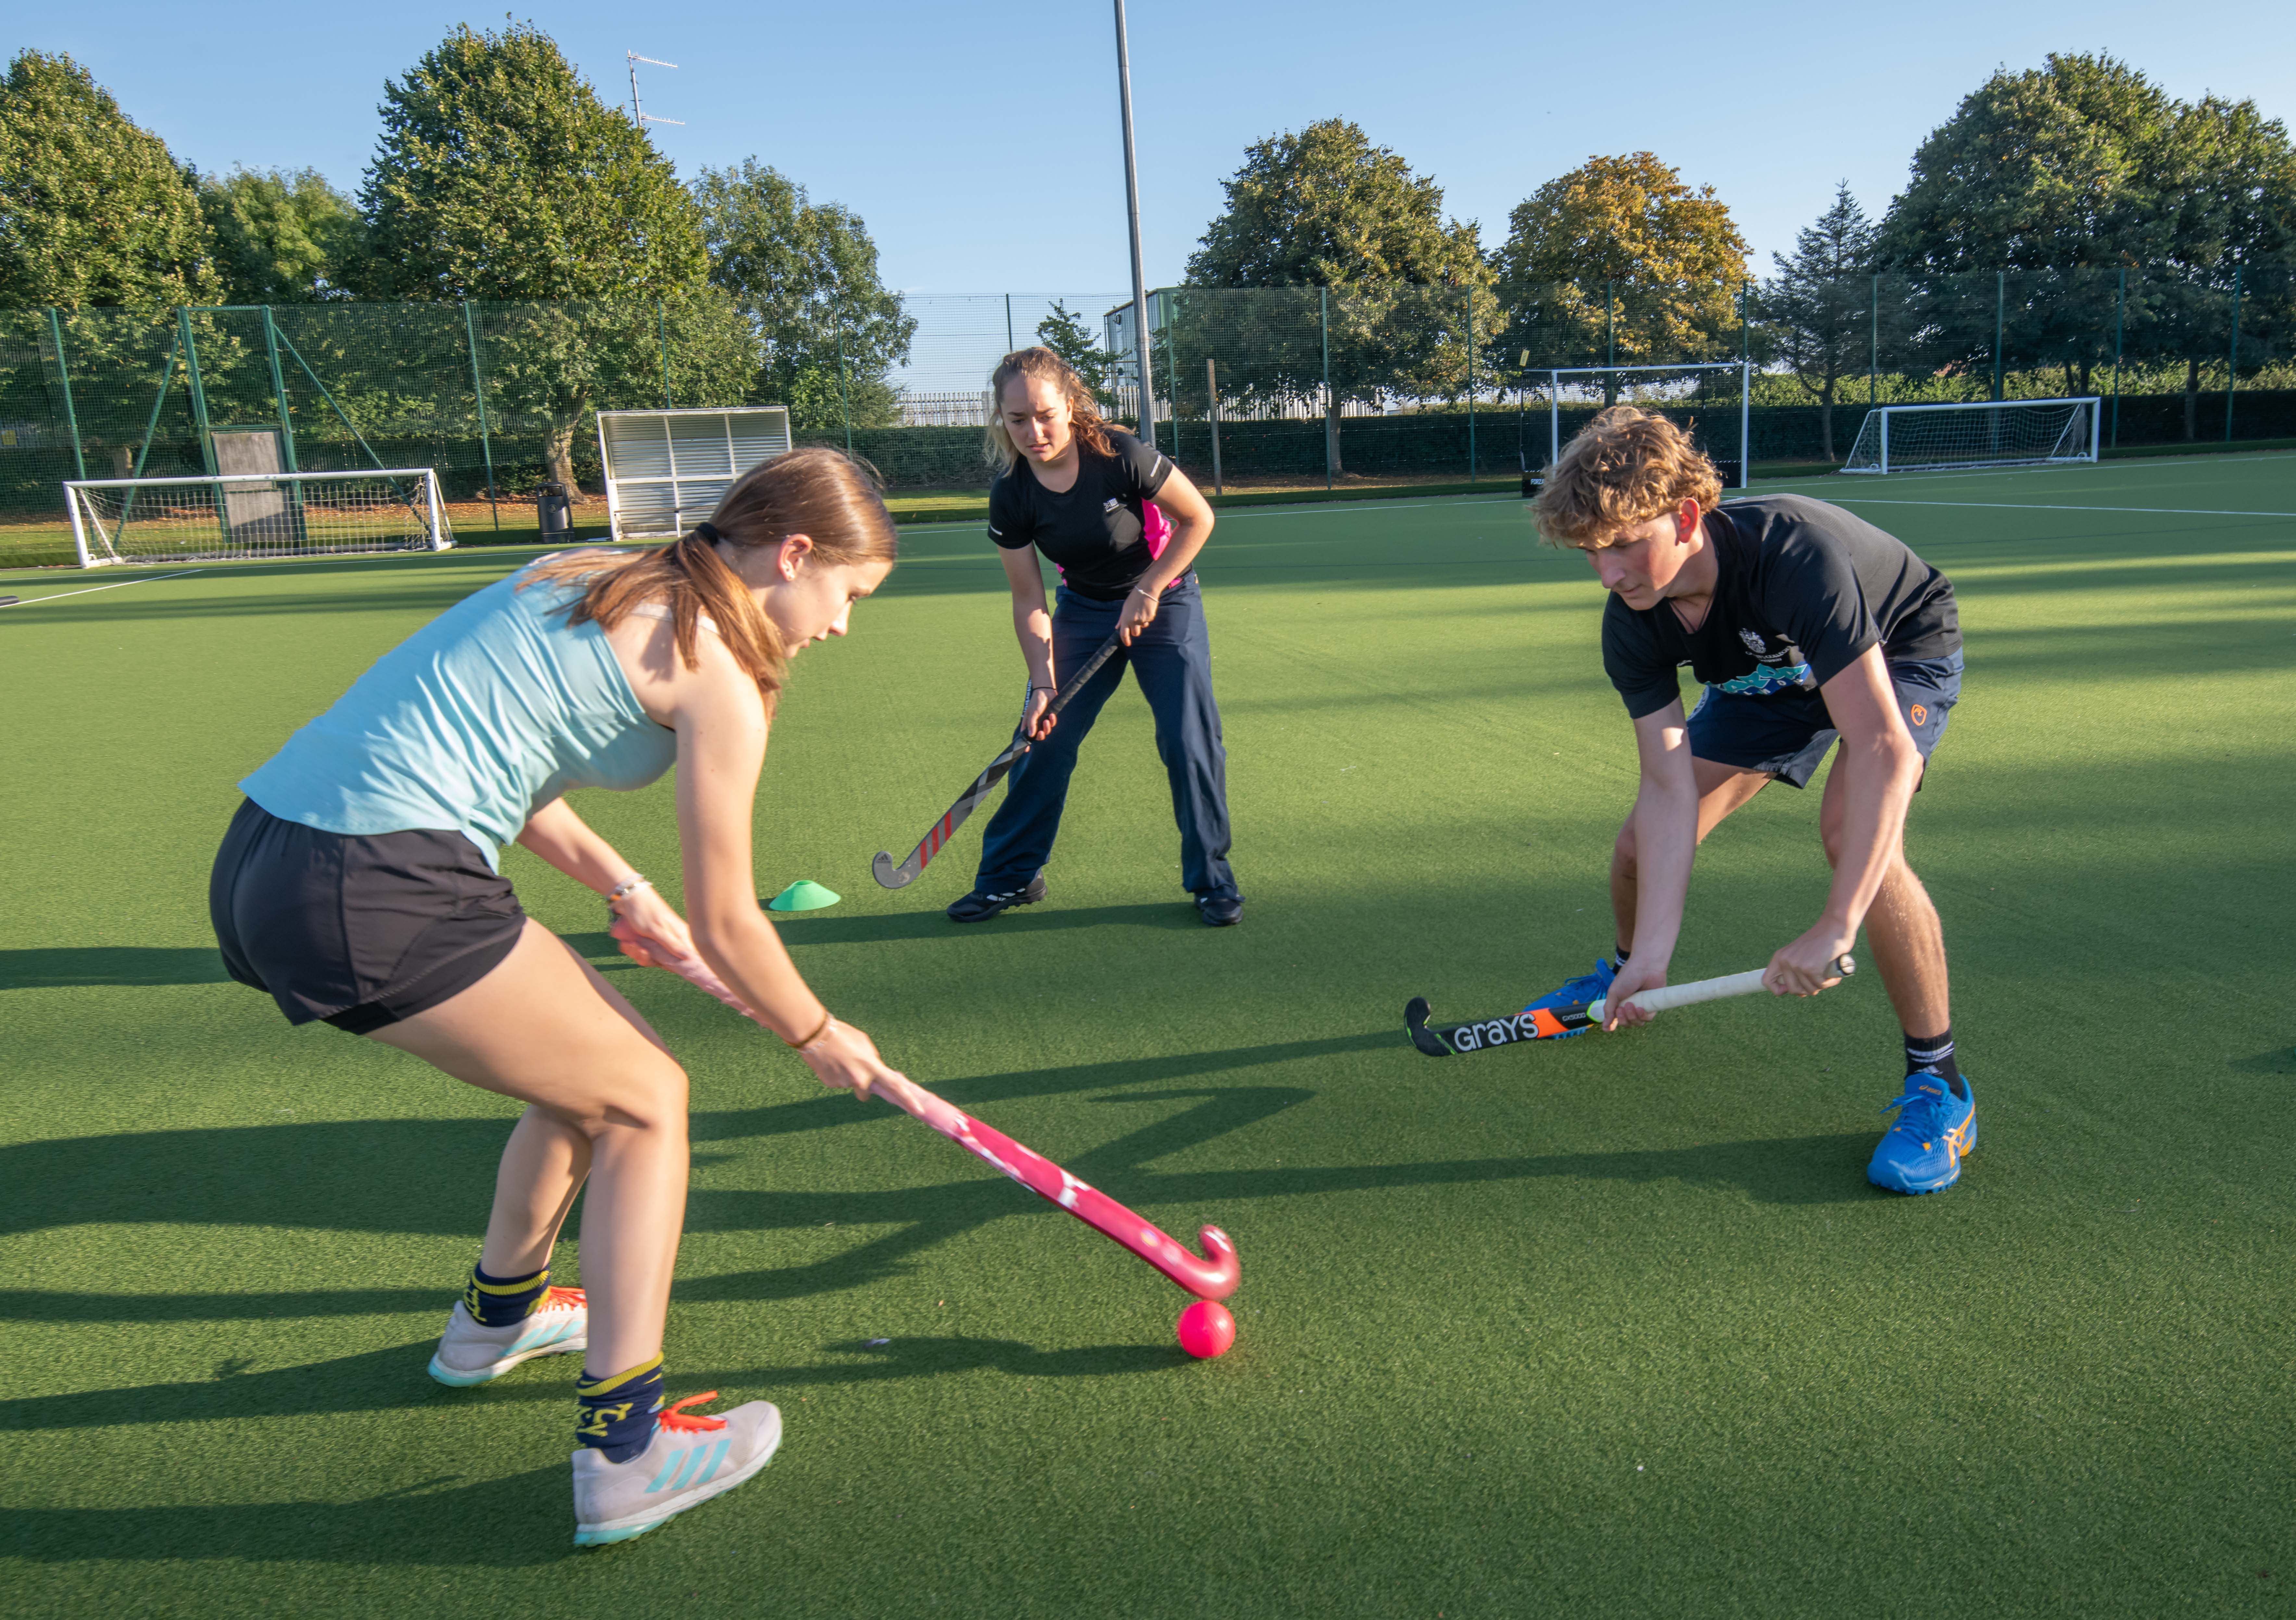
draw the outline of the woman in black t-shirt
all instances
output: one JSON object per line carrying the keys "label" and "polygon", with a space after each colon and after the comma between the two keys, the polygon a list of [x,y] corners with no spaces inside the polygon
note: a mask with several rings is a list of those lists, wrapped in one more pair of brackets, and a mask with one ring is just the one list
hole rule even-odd
{"label": "woman in black t-shirt", "polygon": [[[1213,512],[1192,482],[1152,447],[1103,421],[1082,379],[1054,351],[1038,346],[1006,356],[991,378],[997,410],[988,431],[989,450],[1002,470],[990,492],[989,529],[1011,582],[1014,625],[1029,674],[1021,725],[1033,743],[1010,775],[1005,800],[988,826],[976,888],[947,909],[955,922],[979,921],[1044,897],[1043,868],[1054,841],[1078,748],[1129,664],[1149,702],[1181,838],[1183,882],[1210,926],[1240,922],[1242,902],[1226,858],[1230,846],[1221,726],[1210,684],[1209,642],[1193,560],[1214,526]],[[1046,712],[1060,685],[1114,634],[1124,645],[1055,717]],[[1062,575],[1054,610],[1049,611],[1038,554],[1053,561]]]}

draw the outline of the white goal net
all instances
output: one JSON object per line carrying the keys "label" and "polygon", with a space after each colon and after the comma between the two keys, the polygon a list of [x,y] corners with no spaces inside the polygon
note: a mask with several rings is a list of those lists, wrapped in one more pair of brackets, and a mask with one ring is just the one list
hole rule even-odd
{"label": "white goal net", "polygon": [[283,557],[320,554],[447,549],[454,542],[432,468],[351,473],[276,473],[66,481],[64,488],[80,565]]}
{"label": "white goal net", "polygon": [[1923,470],[1949,470],[2095,462],[2098,456],[2100,400],[2090,398],[1875,407],[1868,413],[1841,472],[1874,474]]}
{"label": "white goal net", "polygon": [[755,465],[789,452],[792,448],[788,412],[783,406],[605,411],[597,413],[600,446],[613,539],[677,537],[708,518],[734,481]]}
{"label": "white goal net", "polygon": [[[1559,457],[1565,442],[1594,412],[1611,403],[1633,405],[1672,417],[1689,432],[1696,447],[1711,459],[1726,487],[1745,488],[1749,479],[1751,364],[1736,360],[1664,366],[1644,365],[1526,370],[1519,379],[1527,412],[1535,395],[1545,394],[1545,432],[1525,426],[1520,448],[1523,493],[1527,498]],[[1546,440],[1544,462],[1537,459],[1536,438]]]}

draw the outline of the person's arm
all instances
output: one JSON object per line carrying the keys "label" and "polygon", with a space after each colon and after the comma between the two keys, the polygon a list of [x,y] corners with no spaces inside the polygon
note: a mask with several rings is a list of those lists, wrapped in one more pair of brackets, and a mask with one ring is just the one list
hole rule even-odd
{"label": "person's arm", "polygon": [[[542,806],[533,813],[515,841],[553,867],[605,897],[640,876],[636,869],[561,799]],[[616,917],[627,920],[644,937],[660,941],[672,950],[689,956],[694,948],[685,921],[652,885],[629,889],[608,904]],[[661,966],[640,947],[624,945],[625,951],[646,966]]]}
{"label": "person's arm", "polygon": [[1833,770],[1841,777],[1841,821],[1836,863],[1826,906],[1817,923],[1774,955],[1765,980],[1774,993],[1808,995],[1838,982],[1827,966],[1849,948],[1889,870],[1901,857],[1904,820],[1923,764],[1900,715],[1882,649],[1873,646],[1819,688],[1841,742]]}
{"label": "person's arm", "polygon": [[1678,697],[1665,707],[1634,720],[1641,779],[1632,814],[1638,888],[1632,951],[1608,991],[1604,1030],[1649,1022],[1653,1014],[1625,1003],[1638,991],[1665,985],[1672,952],[1680,934],[1697,843],[1698,794],[1683,706]]}
{"label": "person's arm", "polygon": [[752,861],[754,795],[767,742],[768,723],[755,686],[714,637],[702,638],[699,670],[678,670],[673,719],[678,736],[677,803],[686,898],[694,944],[701,957],[758,1018],[786,1040],[807,1042],[800,1053],[824,1084],[866,1093],[878,1078],[891,1073],[865,1032],[827,1016],[828,1011],[806,984],[756,898]]}
{"label": "person's arm", "polygon": [[1195,485],[1176,466],[1172,467],[1152,498],[1175,522],[1175,530],[1163,553],[1131,589],[1119,620],[1119,631],[1128,647],[1134,637],[1153,621],[1164,590],[1190,568],[1213,530],[1216,515]]}
{"label": "person's arm", "polygon": [[1014,628],[1027,670],[1028,690],[1021,727],[1029,737],[1038,739],[1048,735],[1056,720],[1046,713],[1055,694],[1050,613],[1037,550],[1032,545],[999,551],[1012,594]]}

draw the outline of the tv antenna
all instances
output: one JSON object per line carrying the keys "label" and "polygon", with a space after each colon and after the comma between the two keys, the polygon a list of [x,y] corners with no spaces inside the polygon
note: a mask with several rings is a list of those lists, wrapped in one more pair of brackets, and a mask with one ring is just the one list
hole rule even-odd
{"label": "tv antenna", "polygon": [[684,127],[684,121],[644,114],[640,102],[636,65],[641,62],[676,70],[678,65],[656,59],[644,57],[634,52],[626,51],[628,65],[631,92],[631,103],[634,119],[639,123],[656,122]]}

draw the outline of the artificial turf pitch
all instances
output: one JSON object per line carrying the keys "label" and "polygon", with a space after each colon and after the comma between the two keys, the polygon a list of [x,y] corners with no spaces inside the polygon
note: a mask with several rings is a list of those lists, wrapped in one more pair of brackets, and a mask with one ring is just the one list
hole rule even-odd
{"label": "artificial turf pitch", "polygon": [[[1808,1004],[1758,998],[1671,1013],[1651,1030],[1430,1063],[1401,1033],[1410,993],[1453,1018],[1519,1006],[1609,945],[1604,862],[1635,782],[1632,736],[1595,652],[1601,595],[1580,559],[1536,547],[1517,502],[1467,499],[1225,516],[1204,560],[1247,921],[1206,931],[1187,905],[1144,703],[1120,696],[1088,744],[1043,906],[959,930],[939,909],[968,884],[977,827],[899,893],[868,881],[871,853],[906,848],[1006,735],[1021,687],[998,566],[973,528],[922,531],[850,638],[799,659],[760,792],[759,889],[812,876],[847,899],[780,925],[815,988],[909,1073],[1185,1238],[1216,1221],[1242,1249],[1236,1349],[1199,1365],[1171,1342],[1183,1296],[1141,1263],[890,1109],[824,1092],[781,1047],[678,981],[614,958],[596,900],[518,851],[506,859],[529,909],[610,971],[691,1068],[695,1169],[668,1345],[670,1392],[781,1402],[789,1438],[761,1479],[628,1546],[579,1555],[570,1545],[570,1361],[538,1361],[486,1389],[439,1388],[422,1366],[479,1233],[511,1106],[321,1025],[291,1032],[263,997],[224,981],[204,920],[205,873],[244,772],[414,626],[530,553],[249,565],[0,610],[8,728],[0,1005],[8,1614],[1342,1616],[2288,1613],[2294,1584],[2290,951],[2296,457],[1813,484],[1901,535],[1957,580],[1969,684],[1910,822],[1909,852],[1944,914],[1981,1143],[1956,1189],[1911,1200],[1862,1179],[1900,1073],[1895,1023],[1872,974]],[[1759,966],[1822,902],[1816,795],[1774,786],[1717,835],[1700,859],[1677,978]],[[668,784],[579,808],[675,897],[677,859]],[[28,599],[136,575],[9,575]]]}

